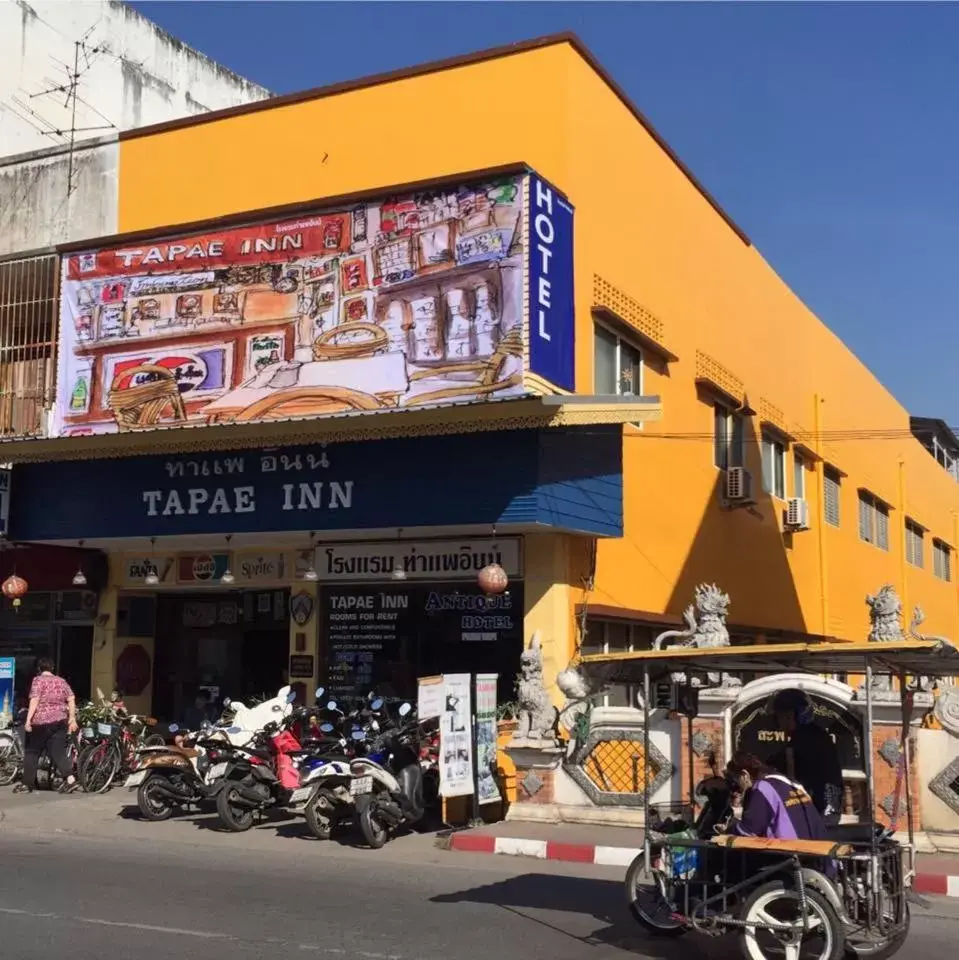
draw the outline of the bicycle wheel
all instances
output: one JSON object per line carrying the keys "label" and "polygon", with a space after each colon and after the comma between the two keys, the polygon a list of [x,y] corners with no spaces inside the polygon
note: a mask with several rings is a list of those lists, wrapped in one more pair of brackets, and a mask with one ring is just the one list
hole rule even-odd
{"label": "bicycle wheel", "polygon": [[22,768],[22,757],[16,745],[9,741],[4,741],[0,746],[0,786],[6,786],[12,784],[20,776]]}
{"label": "bicycle wheel", "polygon": [[81,760],[78,779],[85,792],[102,794],[109,789],[121,766],[121,758],[118,745],[111,741],[107,741],[94,747],[85,753]]}

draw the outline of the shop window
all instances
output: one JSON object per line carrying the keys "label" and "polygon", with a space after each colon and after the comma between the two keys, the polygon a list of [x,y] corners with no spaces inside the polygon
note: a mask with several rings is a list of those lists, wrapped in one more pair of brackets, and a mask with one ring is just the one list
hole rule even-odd
{"label": "shop window", "polygon": [[924,567],[924,528],[908,517],[905,522],[906,559],[909,564],[920,568]]}
{"label": "shop window", "polygon": [[[587,624],[587,634],[581,647],[581,654],[600,654],[625,653],[650,649],[656,630],[649,626],[621,621],[590,619]],[[597,700],[598,705],[607,706],[623,706],[638,707],[641,686],[618,684],[614,684],[607,688],[603,697]]]}
{"label": "shop window", "polygon": [[121,594],[118,599],[116,628],[118,636],[135,638],[140,637],[154,637],[156,608],[156,598],[152,595]]}
{"label": "shop window", "polygon": [[859,494],[859,534],[862,541],[872,544],[883,550],[888,551],[889,547],[889,535],[888,531],[889,511],[888,505],[867,491],[861,490]]}
{"label": "shop window", "polygon": [[933,543],[934,567],[934,575],[939,579],[948,582],[952,581],[952,548],[944,542],[934,538]]}
{"label": "shop window", "polygon": [[637,396],[642,395],[642,356],[640,350],[633,344],[617,335],[600,323],[594,323],[594,392],[598,395]]}
{"label": "shop window", "polygon": [[823,487],[825,520],[829,524],[835,527],[840,527],[840,476],[837,470],[827,466],[824,471]]}
{"label": "shop window", "polygon": [[762,441],[762,465],[763,487],[765,492],[780,499],[785,499],[786,495],[786,447],[784,443],[768,435],[764,435]]}
{"label": "shop window", "polygon": [[731,467],[745,465],[745,435],[743,418],[725,405],[717,402],[714,406],[714,463],[716,467],[725,470]]}

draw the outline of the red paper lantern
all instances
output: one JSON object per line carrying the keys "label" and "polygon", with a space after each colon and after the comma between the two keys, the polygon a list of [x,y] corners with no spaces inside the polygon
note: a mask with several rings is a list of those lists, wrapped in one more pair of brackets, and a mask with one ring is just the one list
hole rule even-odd
{"label": "red paper lantern", "polygon": [[14,574],[5,579],[1,588],[4,596],[13,601],[13,607],[18,607],[21,603],[21,598],[28,592],[28,584],[26,580]]}
{"label": "red paper lantern", "polygon": [[483,592],[489,595],[496,595],[501,594],[507,589],[509,581],[505,571],[499,564],[493,563],[483,568],[478,575],[478,583]]}

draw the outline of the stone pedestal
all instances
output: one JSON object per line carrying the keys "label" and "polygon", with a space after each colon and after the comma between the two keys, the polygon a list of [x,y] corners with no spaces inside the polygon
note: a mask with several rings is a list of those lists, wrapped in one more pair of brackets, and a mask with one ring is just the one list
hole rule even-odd
{"label": "stone pedestal", "polygon": [[516,803],[511,806],[506,819],[523,819],[517,812],[517,808],[527,804],[552,805],[555,800],[555,777],[565,752],[565,748],[555,741],[543,741],[537,742],[528,741],[521,743],[512,742],[504,748],[515,768],[516,796]]}

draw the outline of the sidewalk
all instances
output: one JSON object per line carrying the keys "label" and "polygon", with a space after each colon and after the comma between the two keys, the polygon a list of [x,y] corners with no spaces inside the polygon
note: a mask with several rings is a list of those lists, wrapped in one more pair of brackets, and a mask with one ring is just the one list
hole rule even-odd
{"label": "sidewalk", "polygon": [[[454,832],[446,840],[447,849],[459,852],[499,854],[611,866],[627,867],[642,850],[642,831],[638,829],[570,824],[529,823],[510,821]],[[939,854],[919,854],[917,858],[917,875],[913,884],[916,892],[959,898],[959,856]]]}

